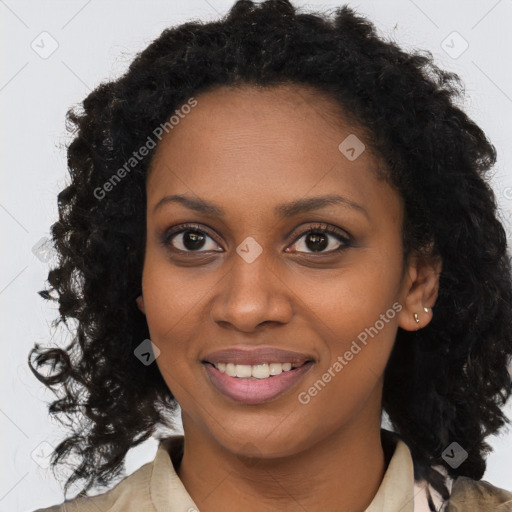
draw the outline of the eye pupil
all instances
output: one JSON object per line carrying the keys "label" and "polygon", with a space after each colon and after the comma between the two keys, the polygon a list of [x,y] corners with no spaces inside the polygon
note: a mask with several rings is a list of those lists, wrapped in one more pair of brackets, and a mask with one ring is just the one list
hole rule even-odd
{"label": "eye pupil", "polygon": [[196,250],[201,248],[204,243],[204,238],[205,238],[203,234],[197,231],[192,231],[190,230],[183,233],[183,245],[189,250]]}
{"label": "eye pupil", "polygon": [[306,238],[306,244],[308,248],[313,251],[320,251],[326,248],[328,244],[328,240],[326,235],[322,233],[309,233]]}

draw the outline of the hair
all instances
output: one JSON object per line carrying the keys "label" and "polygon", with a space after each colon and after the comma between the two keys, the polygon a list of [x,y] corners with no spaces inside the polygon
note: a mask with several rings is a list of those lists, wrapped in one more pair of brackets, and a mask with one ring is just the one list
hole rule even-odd
{"label": "hair", "polygon": [[[464,90],[458,75],[437,68],[429,51],[403,51],[398,45],[379,36],[373,24],[344,5],[331,14],[301,13],[286,0],[268,0],[259,4],[246,0],[240,0],[218,22],[193,21],[168,29],[134,58],[125,75],[101,84],[66,115],[74,135],[67,149],[70,182],[58,195],[59,219],[50,228],[59,263],[48,272],[49,287],[38,292],[43,298],[58,302],[60,315],[53,324],[75,322],[71,343],[64,348],[35,346],[28,357],[31,370],[58,398],[49,405],[49,413],[72,420],[72,433],[57,446],[51,462],[53,468],[75,454],[79,458],[66,483],[65,493],[74,481],[83,480],[82,496],[92,487],[106,485],[122,472],[127,451],[155,434],[177,404],[155,364],[144,366],[134,355],[134,350],[149,334],[146,318],[136,307],[136,297],[140,295],[145,243],[146,178],[154,152],[153,148],[104,198],[98,199],[97,192],[187,99],[217,87],[288,85],[313,88],[319,94],[333,99],[368,134],[365,143],[379,156],[385,177],[404,201],[403,254],[417,253],[443,261],[435,312],[429,325],[413,333],[400,328],[384,376],[383,407],[394,429],[412,451],[415,479],[425,479],[446,500],[449,496],[444,476],[435,468],[442,467],[450,477],[465,476],[480,480],[486,467],[485,456],[491,449],[484,439],[509,422],[502,410],[512,391],[511,376],[507,368],[512,354],[511,302],[512,284],[505,232],[498,218],[496,199],[485,177],[496,161],[496,151],[480,128],[456,105]],[[442,451],[454,441],[467,451],[467,459],[455,469],[443,459]],[[50,365],[50,373],[38,369]]]}

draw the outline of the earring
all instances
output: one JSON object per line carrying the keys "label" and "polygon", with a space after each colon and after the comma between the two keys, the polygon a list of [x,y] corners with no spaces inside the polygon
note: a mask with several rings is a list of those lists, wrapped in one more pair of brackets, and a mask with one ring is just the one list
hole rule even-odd
{"label": "earring", "polygon": [[428,313],[429,312],[429,308],[427,307],[425,307],[423,308],[425,313]]}
{"label": "earring", "polygon": [[415,314],[413,315],[415,320],[418,325],[420,321],[417,313],[413,313]]}

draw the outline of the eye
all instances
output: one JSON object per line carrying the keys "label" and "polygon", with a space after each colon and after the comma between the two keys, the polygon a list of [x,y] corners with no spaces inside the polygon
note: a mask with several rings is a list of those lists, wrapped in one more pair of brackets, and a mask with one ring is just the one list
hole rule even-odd
{"label": "eye", "polygon": [[[345,232],[331,226],[322,224],[317,226],[310,227],[297,235],[295,243],[291,246],[292,250],[287,249],[286,252],[318,253],[334,253],[339,252],[351,246],[351,237]],[[195,252],[199,253],[206,252],[222,252],[222,248],[219,249],[219,244],[205,230],[194,224],[175,227],[165,233],[162,240],[163,245],[172,249],[178,252],[191,253]]]}
{"label": "eye", "polygon": [[298,252],[313,253],[331,253],[338,252],[350,247],[351,243],[350,237],[339,229],[325,225],[320,225],[309,228],[301,233],[299,237],[292,247]]}
{"label": "eye", "polygon": [[183,252],[194,252],[215,251],[219,251],[218,245],[208,233],[195,225],[186,225],[167,232],[162,241],[165,246],[169,246],[173,249]]}

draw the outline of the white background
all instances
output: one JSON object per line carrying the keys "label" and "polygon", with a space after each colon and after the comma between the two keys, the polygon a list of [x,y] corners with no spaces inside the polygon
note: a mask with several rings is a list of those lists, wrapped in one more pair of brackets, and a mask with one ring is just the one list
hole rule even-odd
{"label": "white background", "polygon": [[[116,77],[124,71],[136,52],[142,50],[167,27],[194,18],[211,20],[226,12],[232,0],[147,1],[81,0],[42,1],[0,0],[0,50],[2,54],[0,81],[0,167],[2,174],[0,197],[0,220],[2,243],[0,274],[0,314],[2,333],[0,428],[0,512],[27,511],[62,502],[62,490],[49,470],[40,467],[30,455],[42,442],[55,446],[64,434],[58,424],[49,420],[45,402],[52,399],[28,370],[26,358],[34,343],[48,343],[51,335],[50,323],[56,316],[55,306],[48,304],[35,293],[43,288],[49,267],[33,253],[32,248],[44,237],[49,236],[50,225],[58,218],[56,197],[66,181],[66,169],[64,116],[67,109],[80,101],[102,81]],[[458,72],[466,84],[465,107],[497,147],[498,155],[494,183],[508,233],[512,233],[512,187],[510,138],[512,130],[512,0],[445,1],[407,0],[384,1],[348,2],[374,22],[382,33],[408,49],[415,47],[431,50],[441,67]],[[489,439],[495,451],[489,457],[485,478],[497,486],[512,489],[512,435],[505,431],[500,437]],[[127,474],[154,458],[156,442],[151,440],[128,454]],[[53,38],[59,46],[49,58],[43,58],[31,48],[31,43],[50,50]],[[294,4],[320,9],[340,6],[341,2],[305,2],[301,0]],[[441,46],[443,41],[452,47],[450,56]],[[458,55],[466,40],[469,45],[465,53]],[[40,35],[45,30],[50,36]]]}

